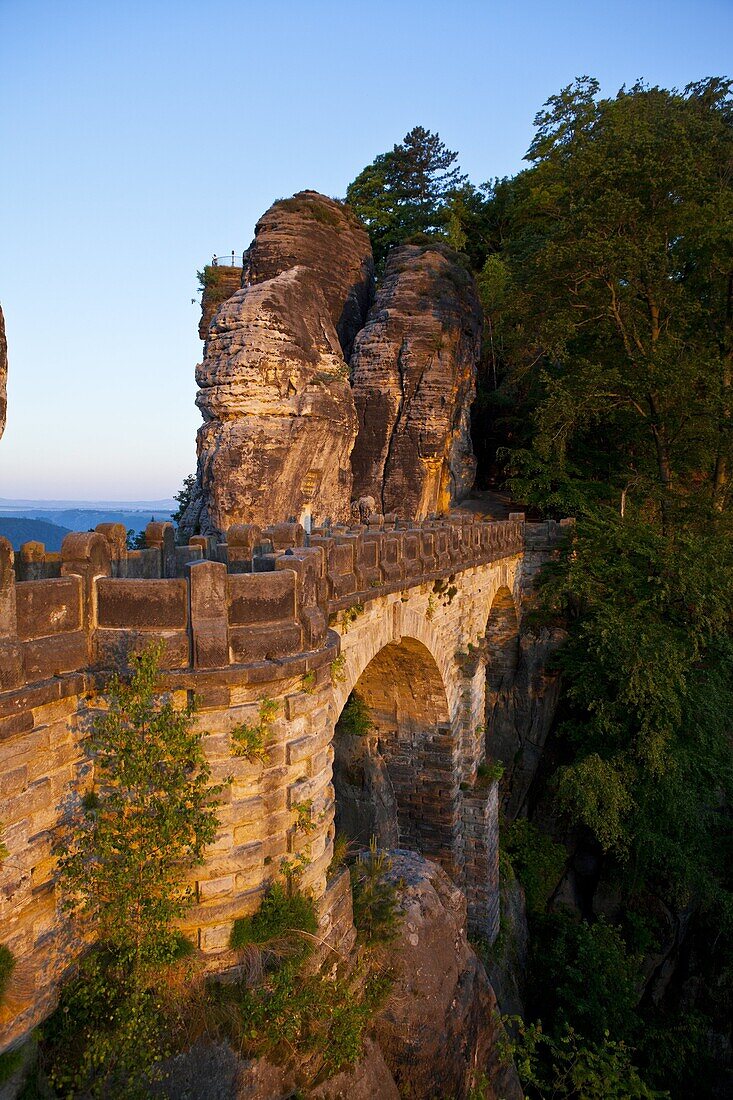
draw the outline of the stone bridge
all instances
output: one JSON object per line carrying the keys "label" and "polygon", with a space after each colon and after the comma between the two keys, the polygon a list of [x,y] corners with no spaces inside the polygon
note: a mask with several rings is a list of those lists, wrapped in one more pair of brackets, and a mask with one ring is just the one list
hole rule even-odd
{"label": "stone bridge", "polygon": [[[58,906],[53,849],[67,807],[91,788],[94,770],[84,751],[85,721],[109,672],[151,641],[165,646],[161,684],[182,705],[195,694],[198,720],[215,781],[232,777],[221,800],[219,833],[195,875],[196,903],[183,925],[213,971],[233,964],[229,940],[233,920],[254,911],[268,881],[296,866],[301,884],[319,900],[323,937],[336,946],[347,933],[345,876],[329,876],[336,822],[363,844],[375,833],[381,843],[417,849],[441,863],[467,894],[471,924],[491,939],[498,929],[497,781],[479,765],[492,756],[491,703],[516,658],[518,627],[533,575],[559,542],[562,524],[525,524],[520,514],[502,522],[482,522],[458,513],[414,527],[390,517],[372,517],[367,525],[305,531],[296,523],[230,527],[225,544],[200,536],[179,548],[171,524],[149,524],[145,550],[126,551],[123,527],[103,524],[93,533],[67,535],[60,554],[48,554],[40,543],[27,543],[16,556],[0,538],[0,820],[8,853],[0,865],[0,939],[18,959],[11,987],[0,1009],[0,1051],[24,1034],[50,1011],[62,975],[84,945]],[[231,731],[242,724],[261,725],[268,757],[260,762],[233,754]],[[360,735],[341,728],[339,718],[354,691],[368,709],[372,729]],[[262,699],[273,700],[273,717],[262,723]]]}

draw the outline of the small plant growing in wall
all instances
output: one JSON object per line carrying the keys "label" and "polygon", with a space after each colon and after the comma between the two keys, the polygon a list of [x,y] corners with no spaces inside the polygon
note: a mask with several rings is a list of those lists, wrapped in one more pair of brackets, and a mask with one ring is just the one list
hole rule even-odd
{"label": "small plant growing in wall", "polygon": [[311,670],[304,675],[301,682],[302,690],[308,694],[312,694],[314,692],[316,685],[316,676],[315,672]]}
{"label": "small plant growing in wall", "polygon": [[79,803],[57,852],[62,904],[97,938],[100,946],[84,959],[77,974],[62,991],[61,1006],[43,1031],[48,1040],[51,1083],[62,1095],[142,1095],[164,1048],[159,975],[191,947],[174,928],[194,900],[193,890],[183,885],[189,870],[202,862],[205,846],[214,839],[218,825],[216,805],[221,786],[211,785],[209,768],[194,721],[193,706],[177,711],[169,697],[155,692],[161,649],[158,645],[131,659],[131,678],[112,677],[105,691],[106,708],[90,721],[87,746],[95,767],[95,792]]}
{"label": "small plant growing in wall", "polygon": [[331,662],[330,667],[332,683],[335,684],[345,682],[346,678],[345,668],[346,664],[346,658],[344,654],[340,654]]}
{"label": "small plant growing in wall", "polygon": [[347,700],[337,724],[338,733],[356,736],[366,736],[373,728],[370,712],[363,698],[357,692],[352,692]]}
{"label": "small plant growing in wall", "polygon": [[265,695],[260,701],[258,712],[258,718],[256,724],[243,723],[233,728],[230,733],[233,755],[242,756],[251,761],[267,762],[268,756],[265,744],[278,710],[278,703]]}
{"label": "small plant growing in wall", "polygon": [[312,799],[307,800],[293,804],[292,809],[296,816],[295,827],[296,831],[300,831],[307,835],[315,831],[317,826],[317,822],[313,820]]}
{"label": "small plant growing in wall", "polygon": [[342,620],[345,634],[348,631],[349,626],[355,622],[364,612],[364,607],[362,603],[355,603],[343,611]]}
{"label": "small plant growing in wall", "polygon": [[0,867],[2,867],[3,861],[8,857],[9,853],[8,849],[4,841],[4,823],[0,820]]}
{"label": "small plant growing in wall", "polygon": [[432,593],[428,599],[428,601],[425,616],[429,623],[433,620],[437,606],[435,597]]}

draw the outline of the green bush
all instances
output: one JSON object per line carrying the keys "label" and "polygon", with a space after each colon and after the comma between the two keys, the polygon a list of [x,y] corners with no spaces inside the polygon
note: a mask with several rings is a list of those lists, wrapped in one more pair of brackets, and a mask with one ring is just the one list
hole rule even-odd
{"label": "green bush", "polygon": [[606,1032],[597,1042],[589,1041],[567,1026],[557,1038],[544,1031],[541,1024],[525,1025],[519,1017],[504,1018],[505,1024],[514,1037],[506,1043],[502,1054],[513,1061],[523,1084],[537,1100],[661,1100],[669,1094],[653,1091],[642,1079],[632,1061],[633,1051],[622,1041],[613,1041]]}
{"label": "green bush", "polygon": [[307,938],[317,933],[318,921],[313,900],[296,891],[289,895],[282,884],[274,883],[263,897],[260,907],[254,915],[235,920],[230,941],[232,948],[242,949],[248,946],[266,947],[278,944],[281,949],[287,948],[288,955],[301,957],[309,951],[310,944]]}
{"label": "green bush", "polygon": [[402,918],[398,900],[398,885],[387,877],[392,865],[386,853],[378,850],[375,838],[372,838],[369,851],[360,855],[359,859],[350,868],[352,885],[354,922],[361,940],[367,944],[388,943],[396,938]]}
{"label": "green bush", "polygon": [[337,732],[349,735],[365,736],[372,730],[373,726],[368,706],[359,694],[352,692],[345,705],[337,724]]}
{"label": "green bush", "polygon": [[524,889],[528,913],[537,915],[545,912],[549,899],[559,883],[567,860],[567,852],[564,847],[542,832],[527,819],[518,818],[502,829],[502,848],[508,856],[514,871]]}
{"label": "green bush", "polygon": [[548,915],[537,922],[532,954],[532,968],[537,996],[536,1012],[555,1033],[567,1026],[597,1042],[602,1042],[608,1032],[614,1037],[627,1039],[635,1033],[638,1022],[635,1010],[640,959],[628,953],[621,933],[602,918],[593,925],[565,911]]}

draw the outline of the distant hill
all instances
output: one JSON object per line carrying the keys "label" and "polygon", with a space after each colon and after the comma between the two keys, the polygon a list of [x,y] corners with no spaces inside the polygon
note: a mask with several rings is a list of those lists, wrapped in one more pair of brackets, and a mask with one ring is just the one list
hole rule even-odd
{"label": "distant hill", "polygon": [[23,543],[33,540],[44,543],[47,550],[53,552],[59,551],[64,537],[71,529],[43,520],[28,518],[13,518],[0,516],[0,535],[10,540],[14,550],[18,550]]}
{"label": "distant hill", "polygon": [[169,521],[171,516],[171,509],[158,509],[154,508],[131,510],[120,508],[91,507],[57,508],[32,506],[13,508],[3,505],[0,501],[0,520],[4,522],[9,519],[20,520],[37,520],[75,531],[84,531],[93,530],[99,523],[120,523],[136,532],[143,531],[152,518],[158,521]]}

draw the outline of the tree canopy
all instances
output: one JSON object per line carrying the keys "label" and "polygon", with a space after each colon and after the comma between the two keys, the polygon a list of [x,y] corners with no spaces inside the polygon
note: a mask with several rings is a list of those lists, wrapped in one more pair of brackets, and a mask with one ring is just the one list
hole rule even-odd
{"label": "tree canopy", "polygon": [[389,249],[416,234],[435,234],[446,226],[449,217],[448,210],[450,197],[462,188],[466,181],[456,163],[458,154],[449,150],[437,134],[416,125],[391,151],[378,155],[371,164],[365,167],[347,189],[346,200],[368,228],[377,265],[382,264]]}

